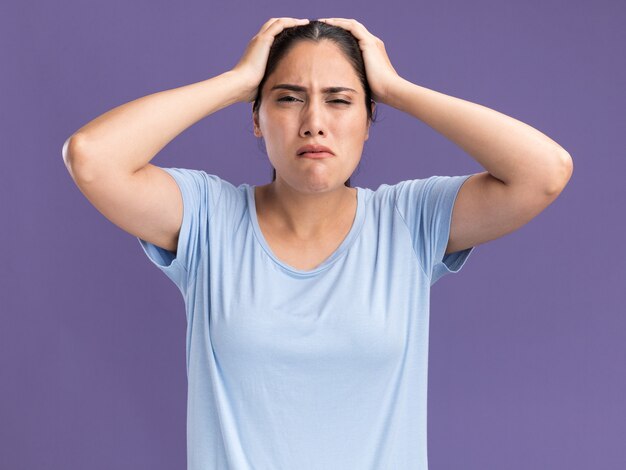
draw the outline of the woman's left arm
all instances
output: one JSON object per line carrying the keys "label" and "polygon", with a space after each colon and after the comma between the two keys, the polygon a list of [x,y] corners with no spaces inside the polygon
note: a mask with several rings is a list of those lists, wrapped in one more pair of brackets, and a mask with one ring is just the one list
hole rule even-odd
{"label": "woman's left arm", "polygon": [[357,38],[364,59],[368,82],[374,99],[414,116],[458,145],[488,171],[472,175],[464,181],[454,202],[446,254],[465,249],[498,238],[519,228],[534,218],[556,199],[571,177],[573,170],[573,160],[564,148],[533,127],[487,107],[441,93],[412,83],[398,75],[391,63],[382,40],[372,34],[360,23],[354,19],[331,18],[319,20],[347,29]]}
{"label": "woman's left arm", "polygon": [[554,141],[536,129],[518,120],[490,108],[423,87],[398,76],[386,89],[385,103],[391,106],[414,116],[455,143],[470,155],[493,176],[510,186],[521,185],[543,191],[548,195],[553,195],[562,191],[573,171],[572,159],[567,151]]}
{"label": "woman's left arm", "polygon": [[364,25],[354,19],[336,18],[324,18],[319,20],[348,30],[357,38],[364,59],[367,77],[374,100],[391,106],[414,116],[458,145],[488,171],[489,177],[496,179],[489,182],[486,174],[480,177],[488,184],[498,181],[510,187],[529,189],[538,195],[542,193],[550,197],[558,195],[566,185],[573,171],[573,162],[568,152],[553,140],[527,124],[487,107],[429,89],[415,84],[401,77],[394,68],[386,52],[384,42],[369,32]]}

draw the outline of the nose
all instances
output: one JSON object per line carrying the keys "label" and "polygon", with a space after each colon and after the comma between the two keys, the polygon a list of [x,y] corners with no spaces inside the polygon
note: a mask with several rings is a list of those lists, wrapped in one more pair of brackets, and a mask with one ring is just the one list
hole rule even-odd
{"label": "nose", "polygon": [[316,135],[324,135],[326,131],[325,128],[323,112],[321,104],[316,102],[316,100],[311,100],[303,107],[302,114],[302,120],[300,130],[301,137]]}

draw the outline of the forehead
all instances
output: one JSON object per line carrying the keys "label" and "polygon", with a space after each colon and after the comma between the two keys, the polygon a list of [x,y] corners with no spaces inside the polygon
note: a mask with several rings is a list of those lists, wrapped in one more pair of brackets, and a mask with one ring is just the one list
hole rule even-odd
{"label": "forehead", "polygon": [[306,41],[302,41],[295,45],[281,60],[271,77],[268,77],[268,91],[276,84],[287,83],[302,86],[308,90],[315,89],[315,90],[330,87],[348,87],[359,91],[361,87],[360,81],[351,63],[337,45],[328,40],[317,43]]}

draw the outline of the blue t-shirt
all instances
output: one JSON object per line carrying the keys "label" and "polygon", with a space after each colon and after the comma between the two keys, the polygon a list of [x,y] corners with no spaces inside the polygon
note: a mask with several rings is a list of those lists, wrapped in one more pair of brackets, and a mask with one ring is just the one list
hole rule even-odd
{"label": "blue t-shirt", "polygon": [[188,470],[335,470],[427,470],[427,379],[430,287],[445,274],[458,272],[475,247],[443,256],[448,242],[453,205],[460,186],[472,175],[431,177],[381,185],[375,190],[357,187],[357,211],[351,230],[335,252],[313,270],[294,269],[277,258],[265,240],[257,220],[253,186],[244,183],[237,187],[220,177],[195,169],[163,168],[175,179],[182,193],[184,212],[176,254],[139,239],[147,257],[175,283],[185,299],[187,327],[186,352],[188,387],[187,426]]}

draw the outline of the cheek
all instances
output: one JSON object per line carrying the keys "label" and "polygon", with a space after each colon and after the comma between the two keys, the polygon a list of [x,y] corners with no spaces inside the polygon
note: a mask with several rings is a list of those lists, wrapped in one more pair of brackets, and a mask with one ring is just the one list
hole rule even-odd
{"label": "cheek", "polygon": [[356,118],[350,121],[344,128],[344,135],[346,136],[346,140],[350,142],[352,146],[362,146],[366,138],[368,129],[366,124],[362,123]]}
{"label": "cheek", "polygon": [[297,127],[297,121],[292,118],[283,114],[277,113],[279,114],[269,114],[266,119],[264,126],[267,132],[278,137],[286,134],[291,133],[293,128]]}
{"label": "cheek", "polygon": [[358,110],[358,112],[346,113],[341,119],[343,127],[349,128],[351,132],[357,133],[364,133],[367,127],[367,115],[365,110]]}

